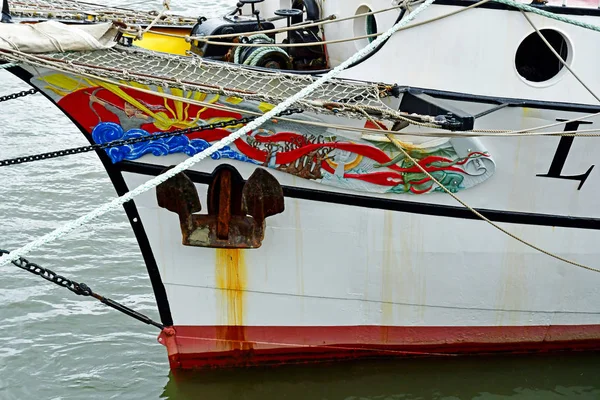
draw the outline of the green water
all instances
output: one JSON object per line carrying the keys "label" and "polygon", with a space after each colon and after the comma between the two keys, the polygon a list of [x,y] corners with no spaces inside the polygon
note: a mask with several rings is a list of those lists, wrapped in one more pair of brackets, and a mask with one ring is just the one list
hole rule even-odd
{"label": "green water", "polygon": [[239,371],[214,371],[207,373],[188,373],[171,376],[162,396],[169,399],[287,399],[368,400],[425,399],[478,399],[482,400],[505,399],[600,399],[600,355],[587,354],[569,355],[564,354],[549,356],[517,356],[479,357],[366,362],[309,366],[297,366]]}
{"label": "green water", "polygon": [[[600,399],[600,354],[567,354],[544,356],[453,358],[366,362],[172,374],[169,369],[166,351],[156,340],[157,330],[121,315],[92,300],[79,298],[71,293],[12,267],[4,267],[0,272],[0,400],[57,399],[120,399],[219,399],[305,399],[342,400],[377,399]],[[94,153],[0,169],[0,248],[14,249],[27,243],[115,197],[114,191]],[[98,292],[158,319],[155,303],[141,257],[128,223],[121,211],[99,219],[93,224],[31,254],[30,259],[76,280],[85,282]],[[0,159],[87,144],[70,122],[40,95],[0,104],[3,117],[0,126]],[[194,12],[201,9],[220,10],[224,2],[171,0],[175,10]],[[0,95],[28,88],[0,70]],[[122,6],[127,2],[111,1]]]}

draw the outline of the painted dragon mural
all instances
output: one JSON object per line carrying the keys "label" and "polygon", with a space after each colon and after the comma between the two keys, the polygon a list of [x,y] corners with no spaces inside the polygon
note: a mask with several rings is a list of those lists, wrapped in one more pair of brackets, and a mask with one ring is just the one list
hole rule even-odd
{"label": "painted dragon mural", "polygon": [[[336,130],[281,120],[272,120],[258,129],[212,155],[213,159],[225,158],[265,166],[327,185],[364,192],[421,194],[437,192],[442,190],[398,149],[398,143],[427,171],[451,191],[457,192],[485,181],[495,172],[495,162],[477,138],[436,138],[402,137],[402,141],[391,141],[384,135],[345,133]],[[127,139],[224,121],[240,119],[244,110],[265,112],[271,109],[273,105],[229,97],[170,89],[168,94],[197,100],[205,103],[234,106],[240,113],[195,105],[135,90],[129,87],[113,85],[91,79],[52,73],[39,77],[37,83],[46,88],[64,111],[69,114],[90,134],[96,143]],[[107,149],[107,154],[114,163],[126,160],[136,160],[147,155],[161,156],[177,153],[195,155],[242,126],[209,130]],[[152,88],[134,82],[125,84],[163,93],[163,87]],[[301,114],[297,119],[318,121],[314,116]],[[366,127],[374,124],[367,122]]]}

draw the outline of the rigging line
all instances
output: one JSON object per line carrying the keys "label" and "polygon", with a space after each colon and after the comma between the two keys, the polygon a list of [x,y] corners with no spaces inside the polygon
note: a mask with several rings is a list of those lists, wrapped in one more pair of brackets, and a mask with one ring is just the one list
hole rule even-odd
{"label": "rigging line", "polygon": [[[600,112],[586,115],[569,120],[521,130],[479,130],[447,132],[413,132],[391,131],[397,135],[432,137],[513,137],[538,136],[560,136],[597,137],[597,134],[591,134],[600,128],[568,131],[534,132],[535,131],[568,123],[599,116]],[[86,73],[75,69],[56,64],[48,59],[42,59],[38,62],[28,60],[29,64],[73,73],[115,85],[124,86],[133,90],[180,102],[214,109],[258,116],[264,113],[213,103],[209,103],[176,95],[158,92],[130,85],[124,82],[119,82],[93,74]],[[381,129],[364,127],[362,128],[315,121],[301,120],[285,117],[277,117],[273,119],[299,124],[357,132],[367,132],[379,135],[385,135]],[[32,55],[11,50],[11,52],[23,54],[26,58],[36,59]],[[20,58],[14,59],[22,61]],[[415,122],[411,120],[411,125]]]}
{"label": "rigging line", "polygon": [[[253,115],[263,115],[260,113],[212,103],[208,103],[171,94],[163,93],[137,87],[124,82],[119,82],[93,74],[82,72],[75,68],[69,68],[64,66],[67,62],[60,62],[44,58],[40,58],[13,49],[4,51],[18,54],[27,59],[29,64],[55,69],[63,72],[65,71],[95,79],[115,85],[125,86],[133,90],[189,104],[197,105],[221,110],[252,114]],[[560,136],[562,132],[552,132],[547,134],[543,132],[535,134],[533,132],[590,118],[600,116],[600,112],[596,112],[564,121],[560,121],[545,125],[519,130],[500,130],[474,129],[469,131],[443,132],[430,134],[408,133],[417,136],[435,136],[433,137],[456,136],[463,137],[496,136],[500,137],[505,136]],[[367,130],[376,133],[380,133],[380,130],[367,128],[355,128],[331,124],[298,120],[290,118],[280,117],[276,119],[307,125],[322,126],[354,131]],[[236,95],[239,93],[226,89],[220,90],[227,95]],[[566,131],[564,136],[570,136],[570,133],[575,131]],[[14,60],[20,62],[24,59],[15,57]],[[32,59],[41,60],[36,63]],[[416,124],[413,120],[410,124]],[[473,133],[485,133],[481,135]],[[587,130],[581,130],[578,132],[583,132]],[[591,134],[589,137],[596,136]]]}
{"label": "rigging line", "polygon": [[471,207],[448,189],[435,178],[410,155],[394,137],[390,134],[388,136],[394,145],[412,162],[424,173],[448,194],[462,205],[481,219],[503,233],[529,247],[548,256],[577,267],[593,272],[600,273],[600,270],[568,259],[543,249],[530,242],[525,240],[503,228],[486,217],[475,209]]}
{"label": "rigging line", "polygon": [[[145,11],[135,10],[128,8],[112,6],[108,6],[100,4],[81,1],[77,0],[78,1],[73,1],[71,6],[64,6],[60,9],[49,7],[51,6],[36,5],[37,8],[31,9],[22,8],[32,6],[29,2],[12,1],[13,6],[11,10],[22,11],[20,10],[31,11],[72,11],[85,12],[92,11],[96,13],[104,12],[109,13],[122,15],[127,14],[132,15],[147,14],[148,17],[154,17],[153,11]],[[173,17],[196,21],[196,18],[178,15],[168,15]],[[128,4],[132,5],[144,3],[148,3],[148,1],[138,1]],[[87,9],[80,6],[88,6]]]}
{"label": "rigging line", "polygon": [[548,48],[556,57],[559,61],[579,82],[598,102],[600,102],[600,98],[588,87],[562,58],[554,48],[547,40],[530,18],[525,12],[521,10],[521,14],[524,16],[535,31]]}
{"label": "rigging line", "polygon": [[[179,96],[154,91],[137,87],[126,82],[119,82],[97,75],[82,71],[82,69],[106,69],[85,64],[80,65],[67,61],[41,57],[11,49],[2,49],[0,52],[17,54],[21,57],[7,55],[7,59],[14,59],[19,61],[28,60],[27,62],[32,65],[54,69],[63,72],[70,72],[74,74],[88,77],[119,86],[124,86],[133,90],[191,104],[209,106],[213,105],[195,100]],[[196,87],[201,87],[208,92],[224,94],[230,96],[257,95],[257,93],[234,89],[230,89],[213,85],[209,86],[194,82],[182,82],[175,79],[170,79],[172,83],[184,87],[192,87],[191,91],[202,91]],[[312,100],[301,100],[301,102],[313,107],[324,108],[324,104],[331,105],[347,106],[347,104],[342,104],[331,102],[325,103]],[[385,108],[370,108],[382,113],[389,113],[395,116],[399,113],[382,104]],[[158,76],[146,75],[124,71],[129,75],[140,75],[144,80],[148,77],[156,80],[165,78]],[[123,72],[118,70],[113,70],[116,72]]]}
{"label": "rigging line", "polygon": [[[430,179],[454,199],[479,218],[503,233],[529,247],[548,256],[577,267],[593,272],[600,273],[600,269],[593,268],[577,262],[565,258],[541,248],[511,233],[486,217],[478,211],[466,203],[440,182],[410,155],[404,148],[401,142],[396,139],[393,134],[387,134],[388,139],[393,143],[395,147],[401,151],[405,157],[406,157],[426,175]],[[372,118],[368,114],[364,113],[368,118]]]}
{"label": "rigging line", "polygon": [[[475,132],[480,133],[492,134],[510,136],[527,136],[533,134],[528,134],[528,132],[535,131],[546,128],[565,124],[579,120],[595,116],[600,114],[600,112],[591,114],[568,121],[561,121],[546,125],[537,127],[524,129],[519,131],[509,130],[487,129],[473,129],[469,131],[455,131],[462,134],[467,134]],[[366,109],[382,112],[381,110],[367,105],[358,107],[355,105],[347,105],[345,108],[354,109],[360,112]],[[383,110],[390,115],[402,120],[409,122],[410,118],[407,118],[395,110],[389,109],[390,110]],[[429,123],[411,122],[412,125],[429,127],[433,127]],[[541,135],[540,133],[535,135]]]}
{"label": "rigging line", "polygon": [[[496,130],[476,129],[469,131],[441,132],[408,132],[394,131],[394,134],[401,135],[431,137],[513,137],[538,136],[575,136],[578,131],[582,133],[577,137],[596,137],[597,135],[583,132],[593,132],[598,129],[591,129],[572,131],[534,132],[539,130],[600,116],[600,111],[565,121],[561,121],[541,126],[519,130]],[[86,73],[74,68],[63,66],[67,63],[59,63],[49,59],[39,58],[29,54],[14,50],[6,50],[9,52],[18,54],[25,58],[28,64],[54,69],[64,72],[70,72],[115,85],[124,86],[133,90],[188,104],[213,108],[219,110],[236,112],[259,116],[264,114],[258,112],[235,108],[235,107],[205,102],[171,94],[158,92],[131,85],[125,82],[119,82],[93,74]],[[368,132],[380,135],[385,135],[380,129],[372,128],[361,128],[314,121],[301,120],[285,117],[277,117],[273,119],[299,124],[359,132]],[[17,61],[22,62],[23,58],[13,57]],[[31,61],[36,59],[41,61]]]}
{"label": "rigging line", "polygon": [[527,11],[536,14],[552,19],[598,32],[600,32],[600,26],[580,21],[567,17],[546,11],[539,8],[530,6],[516,1],[510,0],[491,0],[493,1],[507,5],[518,9],[523,11]]}
{"label": "rigging line", "polygon": [[169,1],[171,0],[163,0],[163,7],[162,9],[151,22],[147,27],[142,30],[141,31],[136,37],[139,40],[141,40],[146,32],[148,32],[154,25],[158,23],[161,18],[165,15],[170,8],[170,4]]}
{"label": "rigging line", "polygon": [[[276,44],[276,46],[292,48],[297,47],[307,47],[317,45],[335,44],[371,38],[380,36],[383,33],[374,33],[350,38],[330,40],[307,43],[286,43]],[[460,13],[472,8],[474,8],[493,0],[482,0],[482,1],[438,17],[433,18],[428,20],[415,23],[398,30],[397,32],[434,22]],[[247,47],[270,47],[274,44],[262,44],[242,43],[220,42],[196,39],[198,37],[193,37],[193,40],[198,40],[208,44],[220,46]],[[220,37],[227,36],[231,36],[231,34],[227,35],[215,35]],[[327,21],[330,22],[338,22],[342,20]],[[241,36],[240,33],[234,36],[237,37]],[[204,37],[205,40],[208,37]]]}
{"label": "rigging line", "polygon": [[[280,33],[288,31],[296,30],[325,25],[337,22],[341,22],[367,16],[394,10],[403,7],[399,5],[389,8],[365,13],[357,14],[352,16],[339,19],[335,18],[335,15],[333,14],[321,21],[310,23],[302,23],[291,25],[291,26],[251,32],[251,34],[259,34]],[[162,32],[156,32],[157,34],[185,39],[187,41],[195,40],[204,42],[212,39],[237,38],[245,33],[213,35],[199,36],[194,36],[171,34],[166,34]]]}
{"label": "rigging line", "polygon": [[[594,98],[600,102],[600,98],[589,88],[560,56],[546,39],[541,33],[526,13],[521,9],[521,13],[527,20],[539,36],[562,64],[581,84]],[[600,115],[600,112],[591,114],[566,121],[561,122],[561,121],[543,126],[531,129],[527,129],[518,131],[514,131],[511,133],[524,133],[538,130],[556,126],[578,121],[590,118]],[[492,0],[495,1],[504,2],[499,0]]]}
{"label": "rigging line", "polygon": [[411,21],[419,14],[433,4],[434,0],[427,0],[416,8],[414,12],[396,24],[384,34],[343,62],[338,66],[317,80],[294,95],[279,104],[259,118],[212,145],[203,151],[191,157],[164,173],[159,175],[125,194],[109,202],[47,234],[12,252],[8,255],[3,255],[0,259],[0,267],[5,265],[46,244],[62,237],[78,228],[132,200],[138,195],[154,188],[174,176],[185,170],[251,131],[257,128],[265,122],[290,107],[296,102],[309,95],[325,83],[339,75],[342,71],[373,50],[394,34],[397,30]]}
{"label": "rigging line", "polygon": [[587,114],[583,116],[575,118],[565,121],[561,121],[541,126],[519,130],[515,130],[508,132],[514,134],[521,134],[540,130],[561,125],[565,125],[569,123],[580,121],[586,119],[595,117],[600,116],[600,111],[595,113]]}
{"label": "rigging line", "polygon": [[[379,300],[360,298],[354,298],[290,293],[292,292],[275,292],[260,290],[246,289],[242,289],[241,292],[271,296],[283,296],[305,298],[320,300],[326,300],[349,301],[377,304],[410,307],[422,307],[439,309],[477,311],[496,312],[553,314],[558,314],[591,315],[596,316],[600,315],[600,311],[588,311],[553,310],[493,308],[477,307],[466,307],[432,304],[415,303]],[[181,287],[207,289],[225,292],[234,292],[240,290],[213,286],[193,284],[183,284],[179,283],[171,285]]]}
{"label": "rigging line", "polygon": [[305,43],[278,43],[274,44],[244,43],[226,42],[208,41],[210,40],[203,41],[203,43],[211,45],[229,47],[245,47],[254,48],[267,47],[271,47],[275,46],[288,48],[305,47],[333,44],[342,43],[360,40],[370,38],[377,37],[382,35],[382,33],[375,33],[359,36],[355,36],[351,38],[329,40]]}
{"label": "rigging line", "polygon": [[[425,352],[410,351],[383,349],[376,348],[371,345],[365,345],[365,347],[333,345],[327,345],[296,343],[289,343],[268,341],[242,340],[222,339],[211,337],[205,337],[177,335],[178,338],[191,338],[195,340],[203,340],[213,342],[238,343],[241,345],[247,344],[266,345],[285,347],[292,347],[326,349],[341,350],[359,352],[367,352],[387,354],[425,356],[455,357],[459,355],[455,353],[447,353]],[[168,327],[163,330],[167,336],[176,335],[177,328],[172,327]]]}
{"label": "rigging line", "polygon": [[[354,19],[358,17],[370,15],[377,12],[371,12],[352,16],[340,19],[328,20],[321,22],[311,24],[294,26],[254,32],[251,34],[264,33],[272,33],[283,32],[289,30],[295,30],[308,27],[322,25]],[[440,16],[423,21],[417,22],[401,28],[398,32],[424,25],[461,13],[470,9],[478,7],[492,0],[482,0],[474,4],[470,5]],[[159,35],[163,35],[185,39],[186,41],[195,40],[201,41],[207,43],[210,39],[227,38],[234,38],[244,35],[242,34],[232,34],[201,36],[190,36],[173,34],[161,32],[153,32]],[[381,34],[378,33],[374,34],[361,36],[361,38],[367,38],[379,36]],[[385,12],[402,6],[394,7],[378,11],[379,12]],[[210,42],[219,45],[223,45],[223,42]],[[354,39],[345,39],[343,40],[350,41]],[[259,46],[248,46],[251,47],[261,47]]]}

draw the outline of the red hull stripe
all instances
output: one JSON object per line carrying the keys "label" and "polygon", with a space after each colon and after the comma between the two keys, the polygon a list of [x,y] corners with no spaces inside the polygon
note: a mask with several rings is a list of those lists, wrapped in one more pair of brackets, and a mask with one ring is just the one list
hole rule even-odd
{"label": "red hull stripe", "polygon": [[326,361],[340,359],[391,357],[435,356],[465,354],[540,352],[566,350],[600,350],[600,325],[578,325],[574,326],[520,326],[498,327],[396,327],[374,326],[296,327],[177,326],[165,329],[159,336],[159,342],[167,346],[171,368],[176,369],[230,367]]}

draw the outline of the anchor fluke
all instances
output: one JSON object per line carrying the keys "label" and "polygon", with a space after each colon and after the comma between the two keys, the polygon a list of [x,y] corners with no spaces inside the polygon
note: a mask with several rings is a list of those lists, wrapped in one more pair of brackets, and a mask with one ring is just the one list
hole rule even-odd
{"label": "anchor fluke", "polygon": [[221,165],[213,172],[207,195],[207,203],[208,215],[193,214],[201,210],[199,197],[193,182],[183,172],[156,187],[159,206],[179,215],[182,234],[182,244],[188,246],[223,248],[259,248],[264,238],[265,218],[284,212],[284,200],[283,191],[276,178],[264,169],[256,169],[246,183],[237,170],[229,165]]}
{"label": "anchor fluke", "polygon": [[257,223],[262,224],[266,218],[284,212],[284,197],[282,189],[276,178],[264,169],[256,169],[243,187],[242,196],[242,208],[245,213],[253,217]]}
{"label": "anchor fluke", "polygon": [[[202,209],[198,194],[194,184],[188,176],[183,173],[179,173],[156,187],[157,202],[159,206],[179,215],[182,220],[194,213],[198,212]],[[170,167],[162,172],[169,171]]]}

